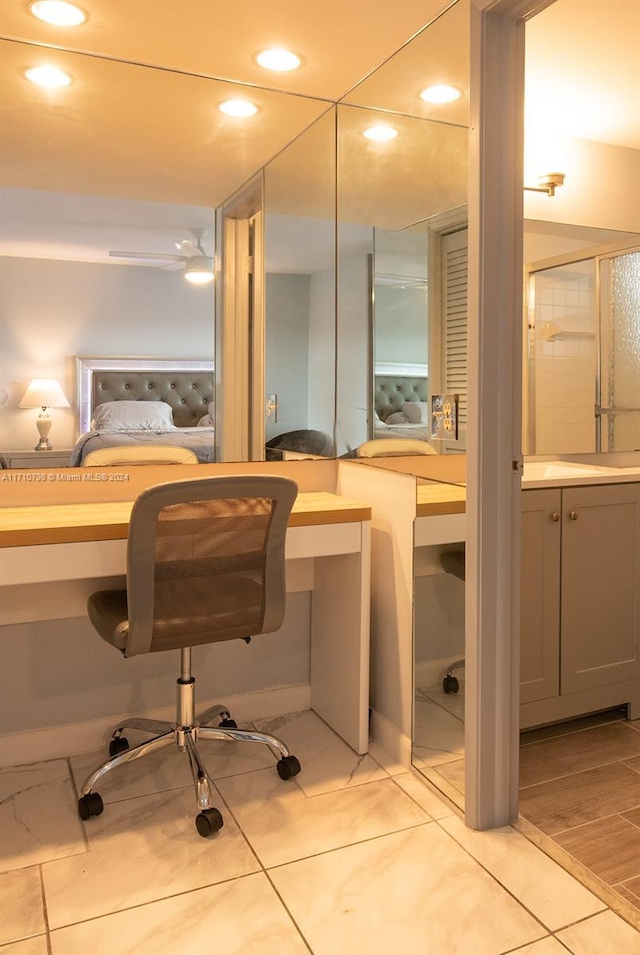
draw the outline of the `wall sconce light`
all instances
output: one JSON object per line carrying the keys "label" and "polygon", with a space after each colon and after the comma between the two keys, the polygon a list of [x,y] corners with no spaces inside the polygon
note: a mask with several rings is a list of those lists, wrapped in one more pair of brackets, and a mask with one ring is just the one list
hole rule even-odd
{"label": "wall sconce light", "polygon": [[565,177],[564,173],[554,172],[538,177],[539,186],[535,187],[524,186],[524,190],[544,193],[551,197],[555,196],[555,192],[556,188],[564,184]]}
{"label": "wall sconce light", "polygon": [[35,448],[36,451],[51,450],[52,446],[48,439],[52,422],[48,412],[48,408],[58,408],[71,407],[59,383],[54,379],[32,379],[19,404],[19,408],[28,408],[41,407],[41,412],[36,421],[40,439]]}

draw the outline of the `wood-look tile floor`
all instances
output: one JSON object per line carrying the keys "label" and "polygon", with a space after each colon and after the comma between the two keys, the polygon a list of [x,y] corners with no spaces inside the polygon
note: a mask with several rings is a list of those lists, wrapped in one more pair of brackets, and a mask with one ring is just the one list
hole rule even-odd
{"label": "wood-look tile floor", "polygon": [[630,721],[618,710],[523,733],[521,737],[520,760],[520,816],[609,889],[640,915],[640,720]]}

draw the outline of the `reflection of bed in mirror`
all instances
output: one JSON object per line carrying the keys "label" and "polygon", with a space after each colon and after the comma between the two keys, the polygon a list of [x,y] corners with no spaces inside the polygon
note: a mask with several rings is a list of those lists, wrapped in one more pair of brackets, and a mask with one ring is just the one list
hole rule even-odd
{"label": "reflection of bed in mirror", "polygon": [[428,377],[422,376],[375,374],[375,414],[374,439],[391,438],[409,438],[428,441],[429,429],[427,408],[428,394]]}
{"label": "reflection of bed in mirror", "polygon": [[182,457],[179,448],[192,452],[199,463],[209,463],[215,460],[213,404],[214,390],[213,362],[193,360],[83,358],[77,358],[79,426],[80,436],[73,450],[70,462],[71,466],[84,465],[87,457],[100,452],[106,462],[132,464],[169,463]]}

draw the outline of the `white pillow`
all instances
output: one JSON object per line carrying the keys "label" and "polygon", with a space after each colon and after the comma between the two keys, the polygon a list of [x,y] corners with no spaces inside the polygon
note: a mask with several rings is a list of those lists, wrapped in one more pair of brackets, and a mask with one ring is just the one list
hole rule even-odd
{"label": "white pillow", "polygon": [[402,412],[395,412],[387,417],[385,424],[390,425],[401,425],[409,423],[409,420],[406,415]]}
{"label": "white pillow", "polygon": [[215,425],[214,410],[214,403],[212,400],[208,405],[208,413],[200,418],[197,423],[197,427],[212,427]]}
{"label": "white pillow", "polygon": [[166,403],[161,401],[129,400],[103,402],[95,408],[92,424],[93,430],[126,431],[142,431],[146,430],[161,431],[174,429],[171,407]]}
{"label": "white pillow", "polygon": [[428,420],[427,413],[427,402],[405,402],[402,406],[401,410],[411,424],[426,424]]}

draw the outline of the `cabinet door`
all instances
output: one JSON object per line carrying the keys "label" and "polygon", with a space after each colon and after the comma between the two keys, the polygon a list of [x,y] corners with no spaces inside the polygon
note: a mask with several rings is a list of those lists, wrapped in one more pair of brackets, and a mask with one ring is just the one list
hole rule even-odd
{"label": "cabinet door", "polygon": [[561,523],[560,519],[561,493],[556,489],[522,491],[521,631],[520,650],[520,699],[523,704],[559,695],[560,555]]}
{"label": "cabinet door", "polygon": [[562,576],[561,621],[562,643],[561,690],[563,694],[576,692],[640,677],[640,483],[565,489],[562,493]]}

